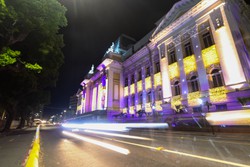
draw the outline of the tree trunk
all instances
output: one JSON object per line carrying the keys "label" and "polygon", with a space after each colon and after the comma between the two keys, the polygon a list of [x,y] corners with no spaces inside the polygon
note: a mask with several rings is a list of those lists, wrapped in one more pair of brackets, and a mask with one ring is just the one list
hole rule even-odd
{"label": "tree trunk", "polygon": [[13,116],[11,112],[7,111],[7,113],[6,118],[7,118],[3,131],[8,131],[10,129],[12,121],[13,121]]}
{"label": "tree trunk", "polygon": [[17,128],[18,129],[22,129],[24,127],[25,123],[25,118],[23,117],[21,117],[21,120]]}

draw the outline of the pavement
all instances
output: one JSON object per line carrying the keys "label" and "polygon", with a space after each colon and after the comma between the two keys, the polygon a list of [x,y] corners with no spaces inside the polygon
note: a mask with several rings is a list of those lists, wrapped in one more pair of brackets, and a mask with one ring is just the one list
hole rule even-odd
{"label": "pavement", "polygon": [[8,132],[0,133],[0,166],[9,167],[25,166],[24,165],[25,161],[27,158],[29,154],[29,150],[31,149],[32,143],[33,142],[36,131],[36,127],[32,127],[30,128],[26,127],[23,129],[12,129]]}

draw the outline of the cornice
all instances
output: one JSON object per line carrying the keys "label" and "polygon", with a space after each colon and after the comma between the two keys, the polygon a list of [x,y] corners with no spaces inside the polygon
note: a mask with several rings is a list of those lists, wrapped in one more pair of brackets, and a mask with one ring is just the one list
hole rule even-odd
{"label": "cornice", "polygon": [[151,37],[150,41],[155,44],[162,40],[166,35],[177,29],[187,23],[190,22],[190,19],[194,19],[194,17],[200,13],[214,4],[218,2],[222,2],[222,0],[202,0],[202,1],[198,3],[188,11],[177,19],[172,23],[166,27],[164,29],[154,36]]}

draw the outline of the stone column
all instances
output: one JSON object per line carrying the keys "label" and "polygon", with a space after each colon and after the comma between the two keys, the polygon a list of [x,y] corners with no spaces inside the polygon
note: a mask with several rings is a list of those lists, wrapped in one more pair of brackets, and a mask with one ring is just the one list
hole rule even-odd
{"label": "stone column", "polygon": [[209,19],[212,29],[212,31],[214,38],[216,46],[217,52],[219,55],[220,60],[220,64],[222,69],[225,85],[231,87],[232,89],[236,89],[241,84],[246,82],[246,79],[242,68],[241,65],[232,34],[224,11],[223,6],[214,11],[210,14],[210,21]]}
{"label": "stone column", "polygon": [[207,77],[206,70],[203,63],[202,58],[201,49],[201,45],[199,39],[198,33],[197,31],[197,27],[195,27],[191,30],[190,34],[193,46],[194,54],[196,62],[197,67],[198,79],[200,84],[200,88],[201,92],[205,92],[208,91],[209,87],[209,85]]}
{"label": "stone column", "polygon": [[175,45],[176,53],[176,57],[180,71],[180,75],[181,91],[182,96],[185,100],[187,98],[188,90],[188,86],[186,78],[186,75],[184,69],[183,56],[183,52],[182,50],[181,39],[179,35],[178,37],[176,37],[174,41]]}

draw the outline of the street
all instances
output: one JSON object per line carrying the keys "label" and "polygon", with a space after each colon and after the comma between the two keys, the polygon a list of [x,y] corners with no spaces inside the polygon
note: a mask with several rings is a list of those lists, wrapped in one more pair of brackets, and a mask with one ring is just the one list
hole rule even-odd
{"label": "street", "polygon": [[[150,167],[161,166],[188,166],[216,167],[233,166],[250,166],[250,134],[231,133],[218,133],[214,135],[206,132],[187,132],[173,131],[162,129],[152,130],[154,129],[134,129],[127,132],[104,132],[88,131],[66,132],[62,133],[63,129],[52,127],[42,127],[40,135],[41,141],[41,148],[39,162],[39,166],[46,167],[56,166],[71,167],[85,166],[92,167],[104,167],[117,166],[122,167],[129,166],[133,167],[146,166]],[[111,144],[114,147],[120,147],[114,149],[108,148]],[[122,136],[117,136],[117,134],[122,134]],[[107,142],[110,145],[106,147]]]}

